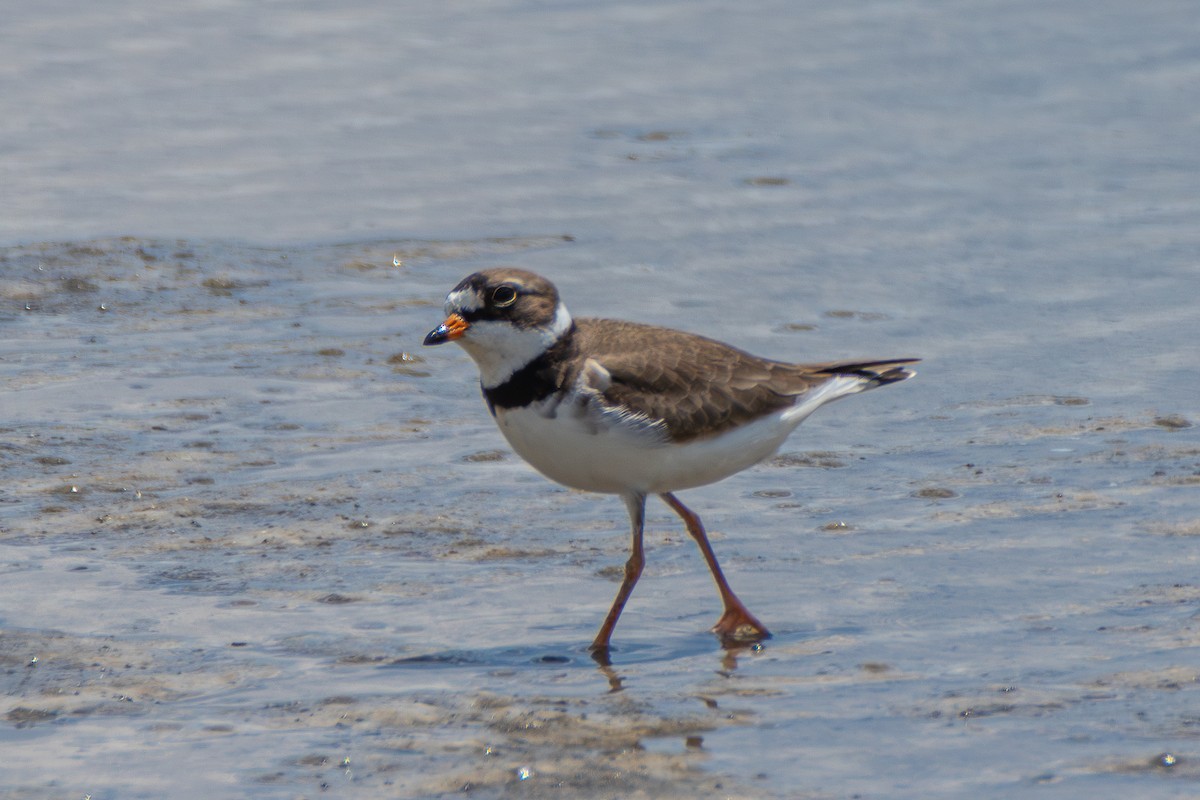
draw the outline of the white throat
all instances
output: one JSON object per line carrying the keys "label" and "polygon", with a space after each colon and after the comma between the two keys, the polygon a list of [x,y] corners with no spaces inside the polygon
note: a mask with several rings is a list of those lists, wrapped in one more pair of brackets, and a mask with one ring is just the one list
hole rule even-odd
{"label": "white throat", "polygon": [[479,321],[472,323],[467,333],[456,341],[475,362],[479,369],[481,382],[484,388],[493,388],[504,383],[516,372],[538,357],[557,342],[572,326],[572,317],[561,301],[557,306],[553,320],[548,326],[521,329],[505,321]]}

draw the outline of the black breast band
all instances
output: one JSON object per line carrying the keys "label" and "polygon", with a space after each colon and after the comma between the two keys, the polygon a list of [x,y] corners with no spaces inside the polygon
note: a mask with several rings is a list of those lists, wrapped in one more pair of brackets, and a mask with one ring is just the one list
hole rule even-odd
{"label": "black breast band", "polygon": [[568,357],[574,344],[575,327],[573,323],[571,328],[547,350],[523,367],[515,372],[503,383],[491,388],[480,386],[490,412],[494,417],[497,408],[506,409],[525,406],[543,400],[564,388],[558,384],[567,371],[562,368],[562,359]]}

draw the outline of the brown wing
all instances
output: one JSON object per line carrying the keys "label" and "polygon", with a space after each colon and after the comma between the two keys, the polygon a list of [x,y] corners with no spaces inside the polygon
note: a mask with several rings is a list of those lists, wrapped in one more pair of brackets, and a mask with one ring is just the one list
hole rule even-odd
{"label": "brown wing", "polygon": [[624,406],[636,414],[663,420],[673,440],[680,441],[711,435],[794,404],[799,397],[831,377],[831,373],[812,373],[797,365],[762,359],[718,341],[680,331],[613,320],[578,319],[579,347],[608,371],[612,381],[602,394],[609,404]]}

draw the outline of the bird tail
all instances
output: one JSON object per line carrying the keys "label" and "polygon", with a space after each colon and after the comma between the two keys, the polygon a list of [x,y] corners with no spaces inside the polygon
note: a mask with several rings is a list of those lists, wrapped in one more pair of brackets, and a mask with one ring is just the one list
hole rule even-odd
{"label": "bird tail", "polygon": [[797,425],[819,407],[835,400],[888,384],[905,380],[916,375],[915,371],[904,367],[920,360],[909,358],[864,362],[835,362],[805,365],[799,368],[812,377],[824,376],[828,378],[804,394],[796,405],[785,412],[784,418]]}
{"label": "bird tail", "polygon": [[835,362],[811,366],[814,372],[827,374],[831,376],[854,376],[866,381],[860,390],[862,391],[905,380],[916,375],[916,371],[905,367],[921,360],[914,358],[903,358],[865,362]]}

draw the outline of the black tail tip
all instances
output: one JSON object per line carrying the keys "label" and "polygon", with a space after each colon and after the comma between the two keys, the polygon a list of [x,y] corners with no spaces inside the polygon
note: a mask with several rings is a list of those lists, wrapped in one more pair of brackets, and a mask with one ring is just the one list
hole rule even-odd
{"label": "black tail tip", "polygon": [[895,367],[875,374],[872,378],[873,383],[880,386],[898,382],[914,377],[917,373],[915,370],[902,367]]}

